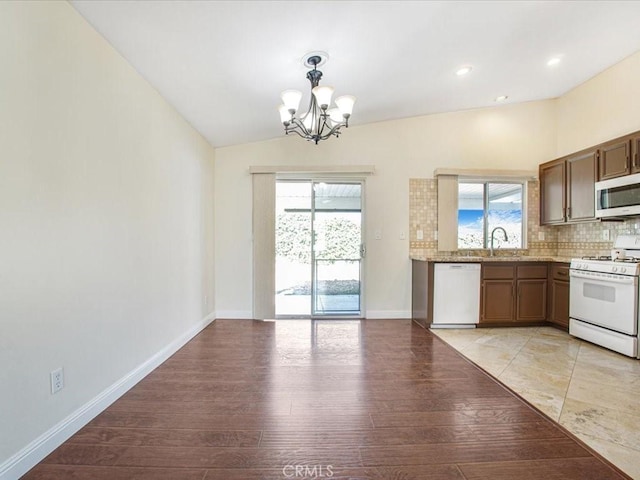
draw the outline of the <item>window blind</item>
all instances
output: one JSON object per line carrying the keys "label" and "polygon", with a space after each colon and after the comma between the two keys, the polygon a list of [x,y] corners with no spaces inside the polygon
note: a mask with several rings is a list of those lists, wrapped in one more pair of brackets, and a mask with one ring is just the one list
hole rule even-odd
{"label": "window blind", "polygon": [[437,197],[438,199],[437,211],[438,215],[438,251],[458,251],[458,223],[457,219],[458,209],[458,175],[439,175],[437,183],[438,193]]}
{"label": "window blind", "polygon": [[275,191],[276,177],[274,173],[252,174],[253,188],[253,244],[252,248],[253,256],[253,319],[275,319],[275,204],[276,196]]}

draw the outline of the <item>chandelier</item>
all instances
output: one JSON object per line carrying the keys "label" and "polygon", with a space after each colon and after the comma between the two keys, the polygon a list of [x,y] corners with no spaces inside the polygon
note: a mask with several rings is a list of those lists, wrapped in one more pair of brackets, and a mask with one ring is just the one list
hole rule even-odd
{"label": "chandelier", "polygon": [[329,109],[334,88],[329,86],[319,86],[319,82],[322,77],[322,72],[316,67],[325,63],[327,56],[319,52],[310,54],[305,58],[304,63],[306,67],[314,67],[305,75],[311,84],[311,96],[308,111],[296,116],[302,96],[302,92],[295,90],[284,90],[280,96],[284,104],[279,106],[280,117],[285,129],[285,134],[294,133],[307,140],[317,143],[321,140],[325,140],[332,136],[339,137],[342,127],[348,128],[348,121],[351,115],[356,98],[350,95],[341,96],[335,99],[335,107]]}

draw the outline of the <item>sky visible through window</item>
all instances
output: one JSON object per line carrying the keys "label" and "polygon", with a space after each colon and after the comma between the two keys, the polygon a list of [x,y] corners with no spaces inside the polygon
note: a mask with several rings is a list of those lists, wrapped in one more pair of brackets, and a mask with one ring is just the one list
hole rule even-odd
{"label": "sky visible through window", "polygon": [[497,232],[495,246],[502,248],[522,248],[522,184],[501,184],[485,183],[467,184],[461,183],[459,191],[458,232],[458,247],[462,249],[480,249],[488,247],[490,239],[485,240],[484,221],[485,223],[484,189],[488,188],[487,236],[496,227],[502,227],[507,231],[508,241],[504,241],[503,232]]}

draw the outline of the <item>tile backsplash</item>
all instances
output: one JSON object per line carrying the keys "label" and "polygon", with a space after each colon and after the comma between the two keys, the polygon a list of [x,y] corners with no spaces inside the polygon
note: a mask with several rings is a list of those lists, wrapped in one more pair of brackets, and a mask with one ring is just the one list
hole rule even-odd
{"label": "tile backsplash", "polygon": [[[539,226],[539,181],[529,181],[527,185],[527,250],[502,250],[497,253],[503,255],[525,254],[535,256],[572,257],[590,255],[609,255],[617,234],[640,234],[640,218],[634,218],[623,221],[609,222],[596,222],[551,226]],[[409,210],[410,256],[432,256],[437,254],[486,255],[486,250],[457,252],[437,252],[437,179],[413,178],[409,180]],[[422,238],[418,238],[421,232]]]}

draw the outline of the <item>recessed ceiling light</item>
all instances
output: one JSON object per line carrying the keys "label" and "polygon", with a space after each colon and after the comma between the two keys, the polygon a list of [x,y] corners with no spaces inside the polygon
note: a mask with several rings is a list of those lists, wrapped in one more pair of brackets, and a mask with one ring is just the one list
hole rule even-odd
{"label": "recessed ceiling light", "polygon": [[456,71],[456,75],[461,76],[463,76],[471,72],[472,68],[471,66],[463,66]]}
{"label": "recessed ceiling light", "polygon": [[547,63],[548,66],[553,66],[557,65],[561,62],[561,58],[559,57],[554,57],[550,59],[549,59]]}
{"label": "recessed ceiling light", "polygon": [[502,95],[495,98],[496,103],[497,102],[502,102],[508,99],[508,96],[506,95]]}

